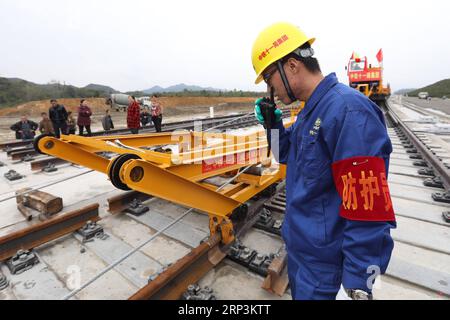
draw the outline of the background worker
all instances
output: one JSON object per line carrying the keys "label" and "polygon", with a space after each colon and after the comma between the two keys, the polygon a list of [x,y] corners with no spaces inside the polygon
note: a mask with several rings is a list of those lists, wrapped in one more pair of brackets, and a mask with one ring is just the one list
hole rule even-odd
{"label": "background worker", "polygon": [[275,156],[280,163],[287,164],[286,183],[286,212],[282,232],[288,254],[288,273],[293,299],[371,299],[372,284],[377,275],[386,271],[393,247],[390,229],[396,226],[387,180],[389,158],[392,148],[382,111],[366,97],[355,90],[338,82],[334,72],[324,77],[311,45],[315,39],[309,38],[297,27],[288,23],[276,23],[263,30],[254,43],[252,53],[252,63],[257,76],[255,83],[265,81],[275,97],[286,105],[298,100],[307,102],[294,123],[288,130],[284,128],[281,118],[281,112],[269,98],[257,99],[254,111],[258,120],[267,125],[269,119],[273,119],[273,130],[269,131]]}
{"label": "background worker", "polygon": [[86,128],[87,134],[87,136],[92,136],[91,130],[90,125],[91,127],[91,118],[92,112],[87,103],[87,99],[83,99],[80,101],[80,105],[78,109],[78,113],[77,124],[79,128],[79,135],[82,136],[83,134],[84,128]]}
{"label": "background worker", "polygon": [[140,123],[140,107],[136,100],[134,96],[128,96],[129,106],[128,104],[127,113],[127,126],[130,130],[132,134],[137,134],[139,133]]}
{"label": "background worker", "polygon": [[151,109],[151,117],[152,121],[154,124],[156,132],[161,132],[162,116],[162,105],[160,101],[159,100],[157,95],[152,95],[151,100],[152,104]]}
{"label": "background worker", "polygon": [[141,112],[140,119],[141,122],[143,128],[144,127],[151,122],[151,116],[149,112],[145,109]]}
{"label": "background worker", "polygon": [[30,120],[29,121],[26,115],[22,116],[20,121],[14,124],[9,128],[14,131],[15,131],[15,133],[16,139],[20,139],[24,140],[33,139],[35,135],[35,131],[37,130],[38,126],[39,125],[35,122]]}
{"label": "background worker", "polygon": [[73,117],[73,113],[70,111],[68,111],[67,128],[68,134],[75,134],[76,132],[76,122],[74,118]]}
{"label": "background worker", "polygon": [[48,117],[47,113],[43,112],[41,114],[42,119],[39,124],[39,130],[41,133],[42,134],[50,134],[54,135],[54,131],[53,126],[51,121]]}
{"label": "background worker", "polygon": [[109,115],[109,110],[108,108],[105,112],[105,114],[102,119],[102,123],[103,129],[106,131],[110,131],[108,130],[114,129],[114,125],[110,113]]}
{"label": "background worker", "polygon": [[50,99],[51,106],[49,110],[49,117],[52,122],[56,138],[60,138],[60,134],[66,134],[67,130],[67,121],[68,117],[67,112],[64,106],[60,104],[57,103],[57,100],[53,99],[51,101]]}

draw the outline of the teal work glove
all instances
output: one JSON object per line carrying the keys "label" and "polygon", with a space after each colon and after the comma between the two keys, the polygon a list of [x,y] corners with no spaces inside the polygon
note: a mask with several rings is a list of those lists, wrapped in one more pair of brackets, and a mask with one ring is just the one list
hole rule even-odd
{"label": "teal work glove", "polygon": [[[259,123],[263,125],[265,124],[265,119],[263,114],[261,110],[261,105],[264,104],[271,104],[270,100],[268,98],[264,97],[265,98],[260,98],[255,101],[255,108],[254,110],[255,116]],[[271,115],[271,118],[277,122],[281,121],[282,117],[282,113],[281,109],[277,108],[276,109],[276,105],[275,108],[273,112],[273,115]]]}

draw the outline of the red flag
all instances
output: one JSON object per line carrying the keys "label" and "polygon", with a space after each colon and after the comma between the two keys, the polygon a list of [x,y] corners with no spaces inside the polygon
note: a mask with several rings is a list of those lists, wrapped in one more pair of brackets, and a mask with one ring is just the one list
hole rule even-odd
{"label": "red flag", "polygon": [[361,60],[357,53],[353,52],[352,53],[352,57],[351,55],[350,60],[353,60],[357,62],[360,62]]}
{"label": "red flag", "polygon": [[356,54],[353,50],[352,55],[350,59],[351,60],[360,59],[360,58],[357,53]]}
{"label": "red flag", "polygon": [[383,54],[382,49],[380,49],[376,56],[377,59],[379,63],[383,60]]}

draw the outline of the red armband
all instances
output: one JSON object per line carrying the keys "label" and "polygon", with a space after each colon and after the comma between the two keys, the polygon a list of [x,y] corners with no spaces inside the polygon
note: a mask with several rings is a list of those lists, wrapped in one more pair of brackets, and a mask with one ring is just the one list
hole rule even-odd
{"label": "red armband", "polygon": [[385,164],[383,159],[378,157],[361,156],[349,158],[332,163],[333,176],[336,188],[342,199],[340,211],[340,216],[349,220],[370,221],[395,221],[395,217],[386,176]]}

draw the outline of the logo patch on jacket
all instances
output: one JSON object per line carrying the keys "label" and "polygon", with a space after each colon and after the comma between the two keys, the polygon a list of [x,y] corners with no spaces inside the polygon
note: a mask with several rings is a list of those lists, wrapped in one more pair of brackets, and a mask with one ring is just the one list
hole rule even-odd
{"label": "logo patch on jacket", "polygon": [[309,131],[310,135],[315,135],[317,134],[319,129],[320,129],[321,123],[322,123],[320,118],[317,118],[315,122],[312,130]]}

